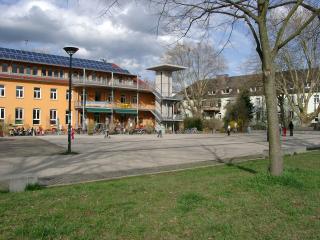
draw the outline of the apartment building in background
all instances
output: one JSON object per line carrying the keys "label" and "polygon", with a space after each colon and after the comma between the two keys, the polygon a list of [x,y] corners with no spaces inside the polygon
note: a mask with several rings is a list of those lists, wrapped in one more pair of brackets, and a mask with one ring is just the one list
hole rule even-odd
{"label": "apartment building in background", "polygon": [[[255,74],[235,76],[230,76],[226,75],[218,75],[214,78],[209,80],[206,86],[206,92],[202,104],[202,114],[205,119],[210,119],[214,118],[221,119],[225,118],[226,108],[227,104],[234,102],[242,89],[245,89],[249,91],[251,103],[254,105],[254,110],[252,124],[266,123],[267,119],[266,114],[266,106],[263,85],[262,74]],[[320,103],[319,96],[320,96],[320,92],[314,92],[308,104],[308,113],[314,112],[318,107]],[[291,109],[286,100],[284,102],[286,118],[292,120],[297,127],[300,124],[299,119]],[[291,97],[297,100],[297,94],[291,91],[292,93]],[[317,123],[319,118],[317,116],[311,123]],[[184,113],[187,117],[192,115],[190,111]],[[305,88],[306,95],[308,91],[308,86],[306,83]],[[186,105],[186,100],[181,103]],[[279,116],[280,114],[280,109],[278,106]],[[186,107],[182,108],[186,110]]]}

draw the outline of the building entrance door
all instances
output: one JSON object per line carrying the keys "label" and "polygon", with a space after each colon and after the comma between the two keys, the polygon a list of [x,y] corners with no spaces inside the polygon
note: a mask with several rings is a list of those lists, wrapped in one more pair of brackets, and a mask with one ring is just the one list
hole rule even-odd
{"label": "building entrance door", "polygon": [[100,123],[100,113],[94,113],[94,122],[95,124]]}

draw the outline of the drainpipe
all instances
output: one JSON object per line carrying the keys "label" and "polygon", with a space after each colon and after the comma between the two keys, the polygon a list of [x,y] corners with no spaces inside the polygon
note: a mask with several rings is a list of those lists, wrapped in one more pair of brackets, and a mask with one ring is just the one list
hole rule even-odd
{"label": "drainpipe", "polygon": [[138,74],[137,77],[137,102],[136,106],[137,114],[137,124],[135,125],[138,125],[139,121],[139,115],[138,117],[139,111],[138,109],[139,105],[139,83]]}
{"label": "drainpipe", "polygon": [[83,73],[83,82],[84,80],[83,91],[82,96],[83,102],[82,107],[83,105],[82,112],[82,129],[84,130],[86,128],[85,119],[85,102],[86,104],[85,90],[86,74],[85,67],[83,70],[84,75]]}
{"label": "drainpipe", "polygon": [[111,105],[112,109],[111,116],[111,122],[113,125],[113,116],[114,100],[114,79],[113,72],[111,72],[111,84],[112,86],[111,97],[112,95],[111,100],[112,100]]}

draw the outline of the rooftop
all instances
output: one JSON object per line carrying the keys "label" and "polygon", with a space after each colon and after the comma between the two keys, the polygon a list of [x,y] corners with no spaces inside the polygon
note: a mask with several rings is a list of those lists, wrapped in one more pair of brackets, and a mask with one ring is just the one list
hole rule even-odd
{"label": "rooftop", "polygon": [[[35,52],[5,48],[0,47],[0,59],[5,60],[26,62],[29,63],[33,63],[50,65],[54,66],[69,67],[69,56],[62,56]],[[76,58],[72,57],[72,64],[73,68],[85,69],[97,71],[118,73],[131,75],[129,71],[121,68],[115,64],[106,62],[86,59]]]}
{"label": "rooftop", "polygon": [[177,71],[186,69],[187,67],[177,65],[169,64],[165,64],[167,63],[163,64],[147,68],[147,70],[160,71]]}

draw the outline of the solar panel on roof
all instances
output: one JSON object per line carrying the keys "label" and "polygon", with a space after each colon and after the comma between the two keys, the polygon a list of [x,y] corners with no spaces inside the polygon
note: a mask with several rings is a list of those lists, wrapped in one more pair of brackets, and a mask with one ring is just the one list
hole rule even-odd
{"label": "solar panel on roof", "polygon": [[[0,58],[3,59],[14,60],[27,61],[35,63],[40,63],[52,65],[59,65],[67,67],[69,66],[69,58],[65,56],[61,56],[48,54],[39,53],[13,49],[3,48],[0,47]],[[110,63],[106,63],[93,60],[77,58],[73,58],[73,66],[77,68],[87,68],[92,70],[101,71],[109,71],[121,73],[125,73],[129,74],[129,71],[121,68],[117,66],[114,66]]]}

